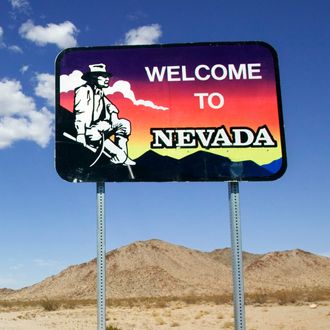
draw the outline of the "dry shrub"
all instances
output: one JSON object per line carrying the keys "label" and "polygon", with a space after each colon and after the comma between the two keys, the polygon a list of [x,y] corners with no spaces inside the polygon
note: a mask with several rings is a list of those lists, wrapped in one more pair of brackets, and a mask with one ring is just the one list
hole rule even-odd
{"label": "dry shrub", "polygon": [[59,309],[60,307],[60,303],[54,300],[49,300],[47,297],[40,302],[40,304],[44,309],[46,311],[54,311]]}
{"label": "dry shrub", "polygon": [[40,306],[40,305],[39,301],[20,300],[13,300],[7,301],[9,300],[3,300],[5,301],[0,301],[0,307],[5,308],[3,309],[18,310],[36,307]]}
{"label": "dry shrub", "polygon": [[283,305],[292,304],[296,303],[299,295],[297,295],[297,293],[292,290],[280,290],[274,294],[276,301],[279,305]]}
{"label": "dry shrub", "polygon": [[13,310],[19,310],[35,308],[39,308],[41,307],[48,311],[55,310],[62,308],[67,309],[71,309],[75,308],[79,306],[88,306],[96,304],[96,300],[80,300],[58,299],[51,299],[47,298],[40,300],[6,300],[0,301],[0,308],[3,308]]}
{"label": "dry shrub", "polygon": [[155,319],[156,324],[158,325],[162,325],[166,324],[166,323],[162,317],[160,316],[156,316]]}
{"label": "dry shrub", "polygon": [[265,304],[268,300],[268,295],[262,292],[257,292],[255,293],[254,293],[246,295],[246,302],[250,304],[261,304],[259,305]]}
{"label": "dry shrub", "polygon": [[209,297],[210,301],[216,304],[217,305],[228,304],[232,303],[233,299],[232,294],[222,294],[224,295],[220,295]]}
{"label": "dry shrub", "polygon": [[222,320],[220,319],[224,319],[224,315],[222,313],[218,313],[217,318],[217,319]]}
{"label": "dry shrub", "polygon": [[310,289],[306,288],[298,288],[300,289],[280,290],[266,293],[264,292],[249,293],[245,295],[245,300],[247,304],[255,304],[276,303],[280,305],[294,304],[298,304],[310,302],[329,301],[330,299],[330,288],[314,288]]}
{"label": "dry shrub", "polygon": [[234,329],[234,322],[230,321],[228,321],[224,323],[223,326],[224,329]]}
{"label": "dry shrub", "polygon": [[[183,296],[151,297],[132,298],[120,299],[107,299],[107,307],[126,307],[131,308],[135,307],[156,308],[165,308],[170,306],[170,304],[176,303],[177,307],[187,304],[194,304],[192,305],[212,303],[217,305],[226,304],[232,304],[232,293],[209,296],[199,296],[195,295]],[[257,304],[261,305],[269,303],[276,303],[281,305],[290,304],[297,304],[313,302],[330,301],[330,288],[316,287],[318,288],[303,288],[287,290],[280,290],[271,292],[265,291],[261,291],[245,294],[245,300],[246,304]],[[50,299],[46,298],[42,300],[0,300],[0,309],[5,310],[19,310],[31,308],[40,308],[40,306],[49,311],[61,308],[70,309],[87,306],[96,305],[96,299],[77,299],[73,300],[67,299]]]}
{"label": "dry shrub", "polygon": [[172,327],[176,327],[180,325],[178,322],[172,322],[170,326]]}
{"label": "dry shrub", "polygon": [[158,308],[164,308],[168,307],[168,301],[167,301],[160,299],[158,300],[153,303],[153,307]]}
{"label": "dry shrub", "polygon": [[116,326],[112,325],[107,325],[106,328],[106,330],[122,330]]}
{"label": "dry shrub", "polygon": [[206,315],[210,314],[210,312],[205,310],[200,310],[196,316],[195,315],[195,319],[199,319],[205,316]]}
{"label": "dry shrub", "polygon": [[185,296],[177,299],[189,304],[196,304],[213,303],[217,305],[231,303],[232,301],[232,295],[230,294],[222,294],[224,295],[204,296],[196,296],[190,295],[192,296]]}
{"label": "dry shrub", "polygon": [[306,290],[305,294],[306,296],[306,300],[307,302],[324,301],[329,301],[330,299],[330,288],[316,288],[312,290]]}
{"label": "dry shrub", "polygon": [[65,301],[61,303],[61,306],[65,309],[74,309],[80,305],[77,302],[73,301],[69,300],[71,301]]}

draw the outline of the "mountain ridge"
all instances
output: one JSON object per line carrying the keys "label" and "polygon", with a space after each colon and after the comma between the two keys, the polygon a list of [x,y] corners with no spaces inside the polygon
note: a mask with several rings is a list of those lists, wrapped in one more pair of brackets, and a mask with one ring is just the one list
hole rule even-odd
{"label": "mountain ridge", "polygon": [[[232,290],[231,248],[217,249],[210,252],[205,252],[155,239],[144,241],[138,241],[106,253],[106,270],[107,298],[124,298],[184,296],[203,296],[230,294]],[[263,291],[272,292],[285,289],[297,289],[330,288],[330,259],[301,250],[296,250],[279,251],[262,254],[243,253],[245,272],[245,292],[250,293]],[[86,299],[94,299],[96,295],[96,258],[87,262],[70,266],[55,275],[51,276],[36,284],[18,290],[0,289],[0,299],[41,299],[45,298]]]}

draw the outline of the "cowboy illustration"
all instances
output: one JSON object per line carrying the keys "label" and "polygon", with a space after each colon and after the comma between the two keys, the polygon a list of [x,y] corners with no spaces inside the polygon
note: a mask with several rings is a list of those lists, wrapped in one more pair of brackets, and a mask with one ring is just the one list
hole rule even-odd
{"label": "cowboy illustration", "polygon": [[106,70],[106,65],[102,63],[89,65],[89,72],[83,74],[82,79],[86,81],[85,84],[75,89],[74,104],[74,112],[75,120],[74,122],[77,134],[76,141],[86,147],[90,149],[98,150],[99,155],[104,154],[109,157],[110,161],[115,164],[120,164],[128,166],[135,165],[135,162],[128,157],[128,148],[127,146],[128,138],[131,133],[131,125],[129,120],[118,117],[119,110],[105,95],[103,90],[109,86],[109,80],[112,74]]}

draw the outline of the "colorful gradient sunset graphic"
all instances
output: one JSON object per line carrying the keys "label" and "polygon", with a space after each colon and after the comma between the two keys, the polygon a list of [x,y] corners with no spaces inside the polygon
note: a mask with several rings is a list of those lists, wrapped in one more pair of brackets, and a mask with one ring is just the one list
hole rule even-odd
{"label": "colorful gradient sunset graphic", "polygon": [[[88,70],[88,65],[95,63],[104,63],[113,76],[110,81],[110,87],[105,90],[107,97],[119,110],[119,117],[129,119],[133,130],[129,140],[129,157],[136,160],[151,149],[160,155],[177,159],[181,159],[198,151],[203,151],[229,158],[232,162],[251,161],[261,166],[280,160],[285,157],[282,119],[276,55],[271,47],[263,43],[224,44],[173,45],[169,47],[127,47],[72,49],[63,53],[58,68],[57,92],[59,105],[72,113],[74,100],[74,89],[84,83],[80,76]],[[228,133],[233,128],[248,128],[256,133],[260,127],[267,127],[268,131],[276,142],[274,146],[222,147],[205,148],[201,146],[190,148],[152,148],[152,129],[215,128],[224,127]],[[150,72],[157,71],[151,79]]]}

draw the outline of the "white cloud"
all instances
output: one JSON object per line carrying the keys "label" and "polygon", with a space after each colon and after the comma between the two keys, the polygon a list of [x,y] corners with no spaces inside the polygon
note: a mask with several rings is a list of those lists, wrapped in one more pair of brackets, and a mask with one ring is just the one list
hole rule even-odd
{"label": "white cloud", "polygon": [[4,31],[2,27],[0,25],[0,48],[2,48],[6,47],[5,43],[3,41]]}
{"label": "white cloud", "polygon": [[2,79],[0,82],[0,116],[25,115],[35,110],[35,104],[32,98],[27,96],[23,94],[22,89],[20,82],[16,80]]}
{"label": "white cloud", "polygon": [[56,24],[50,23],[45,27],[39,25],[35,25],[31,20],[29,20],[20,26],[19,32],[22,37],[31,41],[35,43],[40,46],[44,46],[48,44],[56,44],[60,48],[64,48],[73,47],[77,45],[77,41],[75,37],[78,31],[74,24],[69,21],[66,21],[60,24]]}
{"label": "white cloud", "polygon": [[45,147],[48,143],[53,133],[53,127],[54,117],[52,113],[45,107],[38,111],[35,103],[33,99],[22,92],[22,87],[19,81],[15,80],[3,79],[0,82],[0,149],[8,147],[18,140],[28,140],[33,141],[42,147]]}
{"label": "white cloud", "polygon": [[82,79],[81,78],[83,74],[82,72],[78,70],[74,70],[71,74],[67,75],[64,74],[60,76],[60,92],[66,92],[71,91],[80,86],[86,83],[86,81]]}
{"label": "white cloud", "polygon": [[55,100],[55,76],[47,73],[41,73],[36,75],[37,82],[37,86],[35,88],[35,94],[40,97],[45,98],[49,106],[54,106]]}
{"label": "white cloud", "polygon": [[[121,93],[124,97],[131,100],[134,105],[143,105],[152,108],[156,110],[168,110],[168,108],[166,107],[155,105],[152,101],[148,100],[136,99],[135,94],[131,87],[130,83],[127,81],[119,80],[114,83],[113,86],[106,88],[104,91],[106,95],[111,95],[117,92]],[[87,82],[82,79],[81,78],[83,74],[80,70],[74,70],[71,74],[67,75],[60,75],[60,92],[67,92],[73,90],[78,87],[86,83]]]}
{"label": "white cloud", "polygon": [[119,80],[114,83],[112,87],[108,87],[105,91],[106,94],[113,94],[117,92],[120,92],[125,98],[130,99],[133,103],[135,105],[142,105],[157,110],[168,110],[168,108],[167,107],[159,106],[155,105],[152,101],[148,100],[143,100],[141,99],[137,100],[129,82],[127,81]]}
{"label": "white cloud", "polygon": [[10,45],[12,46],[8,46],[8,49],[13,52],[16,53],[23,53],[22,49],[18,46],[16,45]]}
{"label": "white cloud", "polygon": [[13,9],[25,9],[29,7],[29,2],[26,0],[10,0],[11,6],[12,4]]}
{"label": "white cloud", "polygon": [[125,38],[125,44],[128,45],[136,45],[153,44],[158,42],[162,34],[161,27],[159,24],[153,24],[148,26],[144,26],[134,29],[132,29],[126,33]]}
{"label": "white cloud", "polygon": [[23,75],[29,68],[29,66],[27,65],[25,65],[21,67],[20,71]]}

